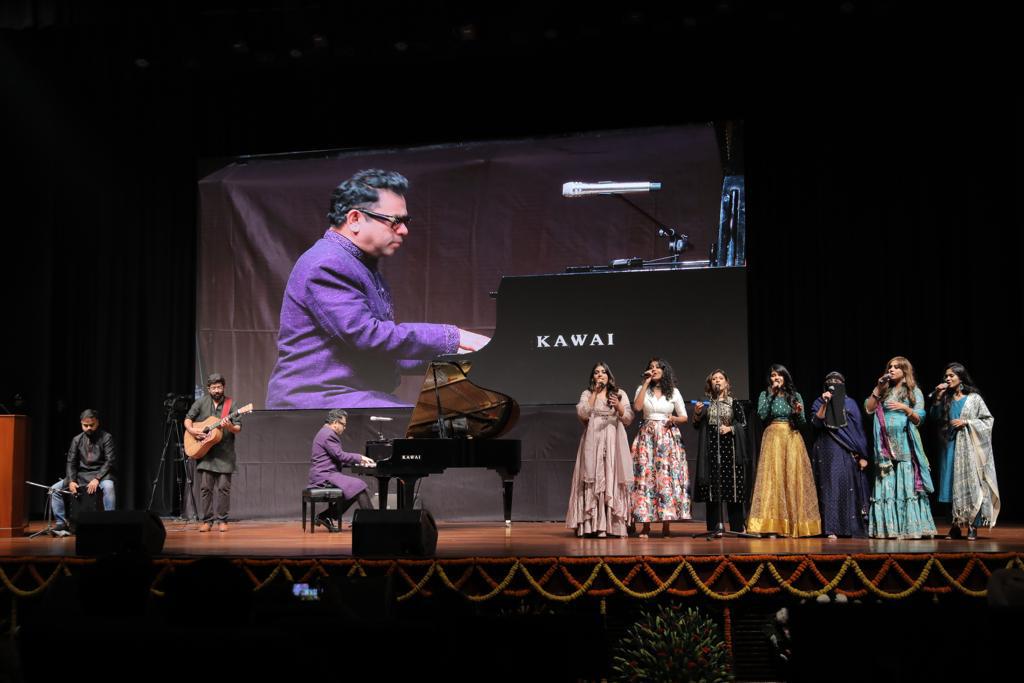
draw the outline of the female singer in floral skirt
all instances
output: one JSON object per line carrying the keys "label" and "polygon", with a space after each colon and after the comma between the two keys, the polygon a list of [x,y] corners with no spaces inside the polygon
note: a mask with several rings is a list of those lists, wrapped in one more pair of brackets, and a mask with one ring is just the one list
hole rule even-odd
{"label": "female singer in floral skirt", "polygon": [[626,393],[618,388],[611,370],[606,363],[599,362],[592,369],[588,388],[582,392],[577,408],[578,417],[586,426],[579,445],[572,483],[566,521],[566,526],[575,530],[577,536],[592,535],[599,537],[626,535],[629,522],[630,498],[629,490],[632,477],[632,461],[625,429],[632,421],[633,415]]}
{"label": "female singer in floral skirt", "polygon": [[632,445],[633,473],[632,503],[634,520],[643,524],[639,536],[645,539],[649,534],[651,521],[662,521],[663,536],[670,536],[669,521],[691,519],[687,463],[678,426],[687,422],[687,415],[681,394],[675,384],[674,374],[669,363],[661,358],[652,358],[643,375],[643,382],[636,391],[633,404],[634,411],[643,414],[644,422]]}

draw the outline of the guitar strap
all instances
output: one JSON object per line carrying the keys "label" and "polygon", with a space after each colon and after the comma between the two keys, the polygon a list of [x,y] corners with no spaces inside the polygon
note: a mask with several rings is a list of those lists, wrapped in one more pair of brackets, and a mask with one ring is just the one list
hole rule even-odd
{"label": "guitar strap", "polygon": [[221,412],[221,419],[223,420],[230,412],[231,407],[232,403],[232,399],[230,397],[226,398],[226,399]]}

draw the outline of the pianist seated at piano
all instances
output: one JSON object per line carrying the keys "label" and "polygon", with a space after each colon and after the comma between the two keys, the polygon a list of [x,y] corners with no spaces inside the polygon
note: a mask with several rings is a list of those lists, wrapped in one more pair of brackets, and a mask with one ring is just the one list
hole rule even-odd
{"label": "pianist seated at piano", "polygon": [[334,409],[328,413],[325,424],[319,431],[313,441],[309,474],[309,487],[339,488],[344,494],[343,500],[331,503],[328,509],[318,514],[314,523],[323,526],[330,532],[340,531],[341,519],[345,512],[354,504],[363,509],[372,509],[372,503],[367,492],[367,485],[362,479],[341,473],[342,466],[349,465],[374,466],[376,461],[359,454],[344,452],[341,443],[341,437],[347,426],[347,412],[340,409]]}
{"label": "pianist seated at piano", "polygon": [[266,407],[272,409],[383,407],[408,405],[394,395],[402,374],[421,373],[426,362],[438,355],[477,351],[490,339],[452,325],[421,322],[396,322],[390,289],[379,268],[382,259],[392,256],[410,235],[410,221],[405,196],[409,186],[406,178],[394,171],[362,170],[339,184],[332,194],[326,233],[296,261],[287,283],[281,307],[277,359],[268,384]]}
{"label": "pianist seated at piano", "polygon": [[582,392],[577,408],[578,417],[586,426],[578,450],[573,476],[566,522],[567,527],[575,529],[577,537],[594,536],[601,538],[609,536],[625,536],[630,519],[630,487],[632,480],[632,458],[625,429],[632,421],[633,415],[626,393],[618,388],[611,370],[606,363],[599,362],[592,368],[588,388]]}

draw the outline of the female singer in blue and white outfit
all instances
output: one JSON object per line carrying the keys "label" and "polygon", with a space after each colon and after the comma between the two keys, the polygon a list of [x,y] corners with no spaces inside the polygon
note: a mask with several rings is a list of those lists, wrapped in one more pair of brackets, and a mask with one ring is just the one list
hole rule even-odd
{"label": "female singer in blue and white outfit", "polygon": [[952,526],[947,538],[959,538],[966,526],[969,540],[976,540],[978,527],[994,527],[1000,508],[1000,498],[996,476],[991,436],[994,419],[964,366],[959,363],[950,363],[945,369],[943,382],[936,387],[935,400],[931,410],[933,416],[942,421],[947,438],[943,452],[938,501],[952,503]]}

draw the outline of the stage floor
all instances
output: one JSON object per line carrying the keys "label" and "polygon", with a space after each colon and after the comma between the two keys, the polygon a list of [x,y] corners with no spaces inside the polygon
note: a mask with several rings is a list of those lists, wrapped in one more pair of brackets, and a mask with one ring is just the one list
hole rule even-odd
{"label": "stage floor", "polygon": [[[576,539],[560,522],[515,522],[509,530],[500,522],[457,523],[440,521],[436,558],[494,557],[640,557],[779,555],[815,555],[993,553],[1024,552],[1024,525],[1012,525],[984,531],[980,540],[904,540],[802,538],[725,539],[709,541],[689,535],[705,531],[703,522],[672,524],[672,538],[662,538],[654,528],[651,538]],[[330,534],[319,527],[315,534],[303,533],[298,520],[250,521],[232,522],[228,532],[199,533],[197,524],[164,519],[167,536],[162,556],[177,557],[314,558],[351,556],[351,528],[346,528],[340,533]],[[25,537],[0,539],[0,557],[52,557],[75,556],[75,539],[41,536],[33,539]],[[37,521],[30,526],[30,533],[43,526]]]}

